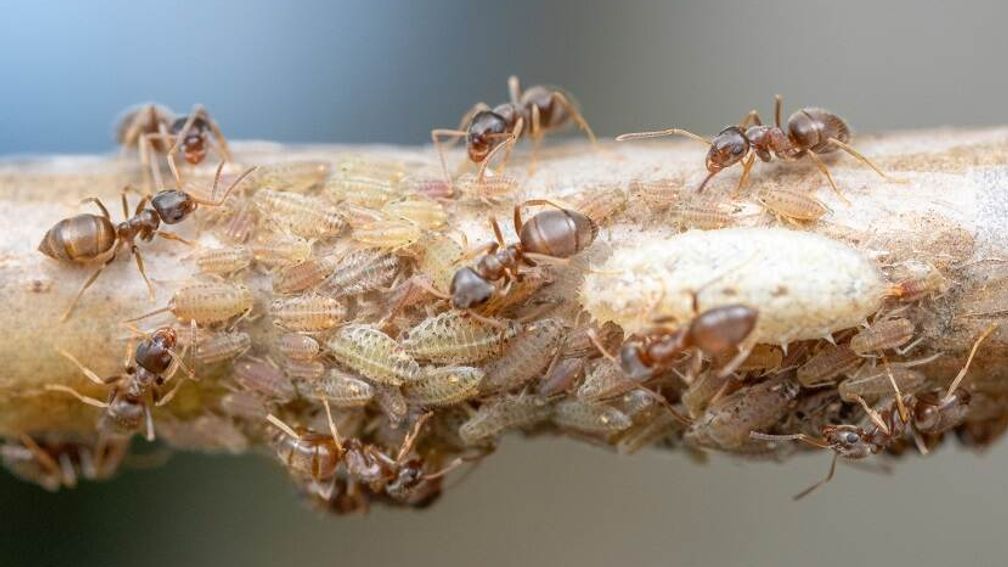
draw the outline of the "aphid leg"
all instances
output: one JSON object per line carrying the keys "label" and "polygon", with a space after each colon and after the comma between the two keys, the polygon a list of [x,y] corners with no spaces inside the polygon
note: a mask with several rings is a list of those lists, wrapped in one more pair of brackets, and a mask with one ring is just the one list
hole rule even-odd
{"label": "aphid leg", "polygon": [[986,339],[999,325],[995,322],[990,324],[984,332],[978,337],[973,346],[966,362],[950,385],[943,399],[948,399],[957,388],[967,374],[970,365],[982,341]]}
{"label": "aphid leg", "polygon": [[641,139],[646,139],[664,137],[676,135],[680,136],[684,136],[707,145],[711,145],[711,141],[704,137],[683,129],[675,128],[669,128],[664,130],[643,132],[626,133],[618,136],[614,139],[618,142]]}
{"label": "aphid leg", "polygon": [[165,312],[168,312],[172,309],[169,307],[163,307],[130,319],[125,320],[122,322],[126,323],[139,321]]}
{"label": "aphid leg", "polygon": [[809,157],[820,171],[827,179],[833,192],[838,196],[838,198],[848,206],[852,203],[841,193],[834,180],[826,164],[813,152],[806,152],[805,155]]}
{"label": "aphid leg", "polygon": [[133,256],[138,269],[147,286],[150,300],[155,301],[155,291],[152,283],[146,273],[145,266],[139,249],[134,243],[131,247],[131,253]]}
{"label": "aphid leg", "polygon": [[53,384],[45,384],[44,389],[48,391],[58,391],[68,393],[72,395],[80,401],[88,405],[100,408],[107,408],[108,404],[100,400],[81,394],[74,389],[65,385]]}
{"label": "aphid leg", "polygon": [[396,463],[402,463],[414,446],[418,437],[422,427],[432,415],[432,412],[427,412],[420,416],[416,421],[408,434],[406,435],[395,460]]}
{"label": "aphid leg", "polygon": [[446,129],[433,129],[431,133],[432,142],[438,154],[440,160],[445,181],[454,192],[454,183],[452,178],[448,171],[447,165],[441,140],[442,137],[451,137],[452,141],[467,136],[465,131],[461,129],[456,130]]}
{"label": "aphid leg", "polygon": [[291,427],[271,413],[267,415],[266,420],[271,424],[279,429],[289,436],[294,439],[300,439],[300,435]]}
{"label": "aphid leg", "polygon": [[829,138],[829,142],[843,150],[863,163],[873,170],[885,179],[895,183],[909,183],[908,179],[894,177],[887,174],[883,171],[875,164],[865,156],[849,145],[835,138]]}
{"label": "aphid leg", "polygon": [[793,496],[793,500],[797,501],[810,494],[822,486],[831,481],[834,476],[839,455],[838,453],[834,453],[829,470],[825,478],[799,493]]}
{"label": "aphid leg", "polygon": [[916,447],[922,456],[926,456],[929,454],[929,450],[920,432],[915,429],[917,428],[911,428],[912,436]]}
{"label": "aphid leg", "polygon": [[68,352],[60,348],[56,348],[56,351],[71,362],[91,381],[99,385],[107,385],[118,378],[118,376],[112,377],[108,379],[103,379],[100,377],[92,370],[79,361],[78,359]]}
{"label": "aphid leg", "polygon": [[[75,488],[77,485],[77,475],[69,455],[64,453],[60,455],[60,473],[61,481],[67,488]],[[80,451],[81,469],[86,471],[85,466],[87,460],[86,451]]]}
{"label": "aphid leg", "polygon": [[195,242],[184,238],[174,233],[169,232],[161,230],[157,230],[155,234],[163,238],[170,240],[179,242],[191,247],[196,247],[197,245]]}
{"label": "aphid leg", "polygon": [[119,245],[117,244],[116,248],[109,259],[105,261],[102,265],[94,271],[84,283],[67,308],[61,317],[61,322],[65,321],[69,318],[75,307],[85,292],[95,281],[106,267],[114,261]]}
{"label": "aphid leg", "polygon": [[768,434],[760,432],[752,431],[749,433],[750,439],[774,442],[787,441],[801,441],[818,448],[829,448],[829,445],[824,440],[813,437],[804,433],[788,434]]}
{"label": "aphid leg", "polygon": [[732,196],[737,197],[740,195],[746,184],[752,168],[755,162],[756,156],[755,152],[751,151],[743,164],[743,170],[738,182],[736,189]]}
{"label": "aphid leg", "polygon": [[154,400],[154,404],[157,408],[168,404],[173,399],[183,383],[182,381],[178,381],[172,388],[168,393],[163,396],[159,396]]}
{"label": "aphid leg", "polygon": [[343,449],[343,444],[334,419],[328,399],[320,394],[319,397],[322,402],[326,415],[328,424],[333,440],[337,447],[339,453],[342,453]]}

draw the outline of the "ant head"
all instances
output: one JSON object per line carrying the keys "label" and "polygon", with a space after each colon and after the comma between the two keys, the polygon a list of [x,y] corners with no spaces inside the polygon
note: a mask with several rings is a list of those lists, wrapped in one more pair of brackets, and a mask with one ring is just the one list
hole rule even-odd
{"label": "ant head", "polygon": [[174,347],[177,343],[177,333],[174,328],[168,327],[164,327],[156,330],[151,336],[151,341],[158,343],[168,348]]}
{"label": "ant head", "polygon": [[453,277],[449,290],[452,297],[452,303],[455,308],[464,309],[485,304],[492,296],[495,288],[474,270],[467,266],[458,270]]}
{"label": "ant head", "polygon": [[829,447],[845,458],[859,459],[871,456],[871,446],[865,439],[865,432],[862,428],[851,425],[827,425],[822,428],[823,436]]}
{"label": "ant head", "polygon": [[507,122],[503,117],[493,111],[481,111],[474,115],[467,129],[467,149],[470,160],[477,163],[482,162],[496,145],[502,141],[507,131]]}
{"label": "ant head", "polygon": [[[208,123],[201,116],[197,116],[188,131],[184,132],[181,144],[181,148],[186,161],[192,165],[196,165],[202,162],[205,157],[207,152],[206,143],[206,131],[209,127]],[[171,132],[176,135],[184,128],[189,117],[184,116],[177,119],[172,125]]]}
{"label": "ant head", "polygon": [[744,158],[750,149],[750,144],[744,132],[738,126],[729,126],[713,138],[706,160],[707,171],[715,172],[735,164]]}
{"label": "ant head", "polygon": [[924,434],[938,434],[960,425],[964,420],[968,411],[971,400],[971,394],[966,390],[958,388],[948,396],[942,396],[936,393],[931,393],[919,395],[913,411],[913,425],[920,432]]}
{"label": "ant head", "polygon": [[151,204],[158,213],[162,221],[166,224],[176,224],[186,219],[198,206],[195,200],[187,193],[177,190],[164,190],[155,195],[151,201]]}

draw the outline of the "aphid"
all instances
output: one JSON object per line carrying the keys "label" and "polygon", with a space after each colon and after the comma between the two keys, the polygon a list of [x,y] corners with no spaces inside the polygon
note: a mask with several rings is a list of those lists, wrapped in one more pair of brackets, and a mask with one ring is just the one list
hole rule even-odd
{"label": "aphid", "polygon": [[208,337],[196,342],[195,349],[195,360],[201,364],[212,364],[236,358],[251,348],[251,339],[248,333],[237,331],[223,331],[212,334]]}
{"label": "aphid", "polygon": [[411,221],[423,229],[434,230],[444,227],[447,223],[448,214],[443,205],[438,201],[424,197],[414,196],[409,196],[402,199],[385,204],[381,211],[390,218],[400,217]]}
{"label": "aphid", "polygon": [[698,375],[682,395],[682,401],[691,417],[696,418],[700,417],[709,404],[719,393],[723,392],[731,379],[731,377],[722,373],[709,370]]}
{"label": "aphid", "polygon": [[222,412],[229,416],[253,422],[258,422],[264,420],[269,412],[261,396],[254,392],[250,391],[238,391],[234,392],[229,392],[223,395],[218,402],[218,406]]}
{"label": "aphid", "polygon": [[857,376],[849,378],[839,384],[838,389],[841,399],[850,402],[855,402],[861,399],[874,400],[894,393],[893,382],[897,385],[898,391],[904,394],[916,394],[928,386],[927,378],[924,374],[916,370],[897,365],[893,365],[876,373],[865,376]]}
{"label": "aphid", "polygon": [[485,165],[496,152],[505,147],[508,151],[521,136],[526,135],[533,140],[533,159],[540,140],[545,133],[562,127],[573,121],[595,144],[595,136],[568,93],[556,88],[540,86],[533,86],[523,92],[517,77],[513,76],[508,79],[510,101],[491,108],[484,103],[478,103],[464,116],[458,129],[436,129],[431,132],[432,139],[439,155],[446,180],[450,179],[441,143],[442,138],[458,139],[465,136],[467,155],[472,162]]}
{"label": "aphid", "polygon": [[929,263],[910,261],[901,266],[897,283],[890,286],[889,295],[897,298],[905,302],[913,302],[929,296],[940,295],[948,289],[949,283],[947,279],[939,270]]}
{"label": "aphid", "polygon": [[324,186],[323,191],[332,201],[348,203],[375,209],[381,208],[385,203],[402,195],[398,184],[406,174],[406,165],[399,162],[379,160],[375,158],[355,157],[343,161],[338,165],[337,170]]}
{"label": "aphid", "polygon": [[200,271],[204,273],[221,275],[225,276],[233,274],[246,268],[250,265],[253,259],[252,251],[247,246],[240,245],[228,247],[203,249],[195,254],[195,262]]}
{"label": "aphid", "polygon": [[640,201],[651,210],[662,211],[668,208],[678,200],[683,183],[683,179],[675,178],[667,178],[647,181],[637,180],[631,181],[629,185],[630,197],[632,201]]}
{"label": "aphid", "polygon": [[560,402],[555,405],[552,416],[553,423],[562,428],[572,429],[588,433],[609,434],[621,431],[631,426],[633,422],[624,413],[608,405],[567,399]]}
{"label": "aphid", "polygon": [[584,380],[576,391],[576,398],[584,402],[593,403],[618,396],[638,387],[640,383],[627,377],[618,365],[608,360],[602,360],[593,367],[586,375]]}
{"label": "aphid", "polygon": [[416,270],[430,278],[431,285],[438,291],[447,292],[458,262],[463,258],[464,247],[451,238],[441,234],[434,233],[424,241],[423,251],[418,257]]}
{"label": "aphid", "polygon": [[431,199],[436,199],[441,200],[450,199],[455,195],[452,187],[443,177],[420,173],[414,173],[406,176],[401,179],[399,183],[399,187],[403,193],[419,195]]}
{"label": "aphid", "polygon": [[508,429],[528,427],[549,418],[553,410],[551,404],[544,399],[534,396],[522,395],[518,396],[504,396],[481,406],[474,415],[459,428],[459,436],[466,445],[476,445],[483,441],[493,439],[501,432]]}
{"label": "aphid", "polygon": [[331,329],[341,322],[347,314],[347,308],[335,298],[322,295],[303,295],[273,300],[270,307],[270,312],[275,324],[287,330],[303,332],[316,332]]}
{"label": "aphid", "polygon": [[580,378],[585,375],[586,359],[582,358],[560,358],[544,376],[538,385],[536,392],[539,396],[546,397],[571,391]]}
{"label": "aphid", "polygon": [[267,216],[279,225],[293,234],[307,238],[324,238],[337,236],[347,224],[339,211],[321,199],[308,195],[264,189],[258,192],[255,197],[263,215]]}
{"label": "aphid", "polygon": [[281,354],[290,359],[304,361],[316,359],[320,351],[320,347],[318,341],[309,335],[296,333],[287,333],[280,336],[277,341],[277,348]]}
{"label": "aphid", "polygon": [[456,404],[472,398],[478,395],[481,383],[486,376],[483,370],[477,368],[462,366],[450,367],[427,367],[423,369],[418,380],[404,386],[404,394],[408,402],[413,405],[428,408],[447,406]]}
{"label": "aphid", "polygon": [[[519,237],[519,243],[506,245],[496,219],[490,219],[497,241],[491,244],[488,252],[477,261],[475,268],[465,267],[458,270],[453,277],[450,287],[452,305],[460,310],[481,306],[491,299],[496,290],[492,282],[505,278],[510,282],[517,278],[521,264],[532,265],[531,259],[540,256],[555,258],[571,258],[592,244],[598,232],[598,227],[590,218],[545,200],[529,200],[514,208],[514,228]],[[544,204],[555,207],[534,215],[526,224],[522,222],[521,211],[526,205]]]}
{"label": "aphid", "polygon": [[409,410],[408,403],[400,387],[377,384],[374,387],[375,390],[374,397],[379,407],[391,426],[397,428],[406,417]]}
{"label": "aphid", "polygon": [[181,323],[194,322],[201,327],[226,321],[238,315],[248,314],[253,306],[253,299],[250,291],[245,285],[220,282],[197,282],[183,287],[176,291],[166,307],[153,311],[130,320],[128,322],[136,321],[163,312],[171,312]]}
{"label": "aphid", "polygon": [[[243,173],[226,189],[218,200],[202,200],[180,190],[163,190],[151,198],[145,196],[136,207],[133,216],[129,215],[125,192],[122,193],[122,203],[125,220],[114,226],[110,214],[99,198],[89,198],[84,201],[94,203],[101,211],[102,215],[82,214],[61,220],[48,230],[38,248],[41,253],[63,263],[86,264],[101,262],[101,266],[86,280],[62,317],[67,318],[82,295],[94,282],[106,267],[114,260],[121,249],[128,248],[134,257],[139,271],[147,285],[152,300],[154,296],[153,286],[147,276],[142,258],[135,240],[150,242],[155,236],[183,242],[188,242],[176,235],[159,229],[161,224],[176,224],[184,220],[197,209],[199,205],[220,206],[235,187],[252,172],[254,167]],[[213,191],[215,195],[220,177],[222,162],[214,179]]]}
{"label": "aphid", "polygon": [[409,247],[419,242],[425,233],[421,226],[415,222],[401,217],[391,217],[383,215],[381,220],[355,227],[352,233],[352,238],[357,242],[365,246],[394,251],[399,251]]}
{"label": "aphid", "polygon": [[797,189],[782,186],[762,191],[757,199],[767,210],[779,219],[799,227],[804,222],[813,222],[818,220],[831,210],[814,197]]}
{"label": "aphid", "polygon": [[573,201],[572,208],[592,220],[596,225],[601,226],[612,220],[614,216],[624,209],[628,203],[628,196],[624,189],[617,187],[594,187],[588,186]]}
{"label": "aphid", "polygon": [[686,441],[695,446],[726,450],[739,450],[750,440],[750,432],[762,430],[775,424],[792,408],[800,392],[800,387],[793,379],[793,372],[775,377],[763,382],[745,387],[724,397],[707,409],[705,413],[688,427],[684,437]]}
{"label": "aphid", "polygon": [[559,319],[548,318],[536,321],[530,324],[510,342],[501,356],[493,361],[486,369],[486,378],[478,388],[484,393],[516,390],[530,381],[541,376],[558,357],[558,353],[564,341],[567,328]]}
{"label": "aphid", "polygon": [[862,330],[852,337],[850,341],[850,349],[856,354],[864,356],[879,351],[890,349],[897,349],[904,345],[912,339],[915,329],[913,322],[904,318],[898,318],[875,322],[868,328]]}
{"label": "aphid", "polygon": [[712,230],[722,228],[732,224],[732,215],[734,207],[711,198],[692,196],[681,200],[673,205],[673,220],[682,229],[689,229]]}
{"label": "aphid", "polygon": [[809,157],[827,179],[834,192],[844,200],[827,167],[819,156],[841,149],[859,160],[887,180],[894,182],[900,181],[889,176],[866,157],[848,145],[851,135],[849,127],[842,118],[821,108],[807,107],[797,111],[788,118],[786,132],[781,126],[781,113],[782,99],[779,95],[775,97],[775,126],[764,126],[756,111],[751,111],[739,125],[727,127],[709,141],[702,137],[687,131],[676,128],[661,131],[624,134],[617,137],[617,141],[680,135],[705,143],[710,146],[706,159],[708,174],[696,191],[701,191],[714,175],[724,169],[744,160],[743,171],[738,184],[739,189],[743,188],[756,157],[767,163],[773,156],[788,161]]}
{"label": "aphid", "polygon": [[624,340],[623,330],[613,322],[606,322],[597,328],[590,326],[580,329],[568,336],[561,355],[564,358],[593,358],[601,356],[600,347],[606,352],[617,350]]}
{"label": "aphid", "polygon": [[312,384],[318,381],[324,376],[326,369],[323,363],[317,360],[295,360],[289,359],[282,362],[282,368],[286,376],[295,383],[303,383]]}
{"label": "aphid", "polygon": [[312,257],[300,263],[282,268],[273,282],[274,291],[279,294],[290,294],[303,292],[319,285],[329,277],[338,260],[336,256],[326,256],[321,258]]}
{"label": "aphid", "polygon": [[[106,402],[83,395],[71,387],[55,384],[45,385],[46,390],[69,393],[82,402],[104,410],[99,423],[99,430],[129,437],[146,424],[146,436],[149,441],[154,439],[153,419],[151,413],[151,407],[165,405],[173,398],[181,382],[164,395],[160,388],[172,378],[178,368],[183,367],[181,360],[186,353],[176,354],[174,350],[177,343],[177,335],[174,329],[165,327],[158,329],[138,343],[130,358],[124,366],[123,373],[103,379],[66,351],[58,350],[60,354],[69,360],[93,383],[111,388]],[[190,369],[186,368],[186,372],[194,379]]]}
{"label": "aphid", "polygon": [[814,387],[833,383],[840,376],[850,372],[862,364],[863,359],[846,345],[828,345],[807,360],[797,371],[797,379],[804,387]]}
{"label": "aphid", "polygon": [[454,181],[454,185],[461,198],[468,200],[477,200],[485,204],[491,205],[499,201],[506,200],[517,192],[519,180],[512,176],[501,173],[493,174],[485,171],[475,174],[465,174],[460,176]]}
{"label": "aphid", "polygon": [[22,433],[17,444],[11,440],[0,445],[0,461],[10,473],[22,480],[36,484],[52,493],[62,488],[75,488],[79,477],[91,481],[101,481],[113,477],[127,453],[129,441],[106,438],[97,443],[45,439],[37,441]]}
{"label": "aphid", "polygon": [[323,377],[312,384],[316,394],[326,399],[335,407],[344,408],[364,407],[375,397],[375,388],[370,384],[352,375],[336,369],[330,369]]}
{"label": "aphid", "polygon": [[775,346],[769,345],[756,345],[745,359],[736,370],[740,372],[765,371],[778,369],[783,361],[783,353],[781,349]]}
{"label": "aphid", "polygon": [[329,274],[322,287],[323,292],[334,297],[343,297],[357,295],[388,287],[393,281],[401,268],[400,258],[393,253],[373,248],[366,248],[352,251],[335,259],[330,268]]}
{"label": "aphid", "polygon": [[375,327],[357,324],[350,324],[337,329],[326,341],[326,346],[336,360],[350,369],[379,384],[396,386],[415,381],[420,376],[420,367],[407,351],[393,339]]}
{"label": "aphid", "polygon": [[251,180],[252,186],[256,188],[266,188],[276,191],[283,191],[297,193],[304,193],[322,184],[330,174],[330,166],[327,161],[292,161],[261,165]]}
{"label": "aphid", "polygon": [[249,246],[257,263],[269,268],[300,264],[312,258],[313,241],[297,236],[282,234],[275,234],[267,239],[254,243]]}
{"label": "aphid", "polygon": [[514,320],[500,321],[498,325],[483,321],[458,311],[448,311],[436,316],[425,319],[406,333],[402,340],[402,347],[415,358],[436,363],[451,364],[471,364],[478,363],[501,353],[505,345],[521,331],[522,325]]}

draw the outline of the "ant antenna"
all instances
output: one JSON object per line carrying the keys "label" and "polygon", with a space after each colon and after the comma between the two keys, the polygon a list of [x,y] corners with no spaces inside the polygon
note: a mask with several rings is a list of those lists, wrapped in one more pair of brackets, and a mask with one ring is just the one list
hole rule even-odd
{"label": "ant antenna", "polygon": [[956,377],[950,385],[943,399],[946,400],[950,398],[952,394],[965,377],[976,353],[982,341],[986,339],[998,326],[997,321],[990,324],[975,342],[965,364]]}
{"label": "ant antenna", "polygon": [[292,428],[284,422],[271,413],[265,418],[268,422],[282,431],[286,434],[295,439],[300,439],[300,435]]}

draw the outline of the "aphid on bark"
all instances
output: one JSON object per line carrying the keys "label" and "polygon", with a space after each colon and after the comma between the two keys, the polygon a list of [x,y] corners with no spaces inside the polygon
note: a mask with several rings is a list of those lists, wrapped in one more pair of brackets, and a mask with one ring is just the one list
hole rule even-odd
{"label": "aphid on bark", "polygon": [[336,256],[312,257],[302,262],[282,268],[273,281],[274,291],[280,294],[289,294],[303,292],[319,285],[329,277],[338,260]]}
{"label": "aphid on bark", "polygon": [[338,210],[320,198],[301,194],[263,189],[254,196],[262,214],[270,218],[277,224],[293,234],[307,238],[325,238],[337,236],[347,224]]}
{"label": "aphid on bark", "polygon": [[565,338],[567,327],[558,319],[549,318],[536,321],[530,324],[509,343],[501,356],[489,364],[486,369],[486,378],[479,387],[482,393],[512,391],[517,389],[534,379],[541,377],[556,359]]}
{"label": "aphid on bark", "polygon": [[421,372],[418,363],[393,339],[378,329],[367,325],[352,324],[337,329],[326,341],[326,346],[335,359],[346,367],[379,384],[396,386],[417,380]]}
{"label": "aphid on bark", "polygon": [[691,229],[708,230],[719,229],[731,225],[735,208],[731,205],[710,197],[692,195],[676,202],[672,207],[672,220],[683,230]]}
{"label": "aphid on bark", "polygon": [[894,394],[893,381],[897,385],[898,391],[904,394],[916,394],[928,387],[927,377],[919,371],[897,365],[888,365],[887,368],[878,368],[874,373],[864,376],[857,376],[849,378],[840,383],[837,388],[841,398],[845,401],[856,402],[860,399],[873,400]]}
{"label": "aphid on bark", "polygon": [[628,196],[624,189],[617,187],[588,187],[584,188],[582,193],[573,199],[572,208],[592,220],[596,225],[601,226],[606,224],[610,221],[628,205]]}
{"label": "aphid on bark", "polygon": [[457,404],[474,397],[479,394],[480,386],[486,375],[483,370],[477,368],[462,366],[449,366],[447,367],[427,367],[422,369],[420,377],[416,381],[404,386],[404,394],[408,402],[413,405],[428,408],[447,406]]}
{"label": "aphid on bark", "polygon": [[392,253],[374,248],[366,248],[352,251],[335,259],[329,271],[329,275],[322,286],[322,290],[327,294],[336,297],[341,297],[357,295],[388,287],[393,281],[400,270],[401,264],[399,257]]}
{"label": "aphid on bark", "polygon": [[487,440],[492,440],[501,432],[508,429],[528,427],[545,420],[549,418],[552,413],[552,405],[544,399],[534,396],[521,395],[517,396],[506,396],[498,398],[481,406],[474,415],[459,428],[459,436],[466,445],[475,445]]}
{"label": "aphid on bark", "polygon": [[431,199],[446,200],[455,197],[453,187],[443,177],[420,173],[414,173],[403,177],[399,182],[399,186],[402,192],[406,194],[413,194],[425,197]]}
{"label": "aphid on bark", "polygon": [[251,264],[253,257],[251,250],[243,245],[219,248],[210,248],[198,251],[195,255],[195,262],[200,271],[204,273],[226,276],[233,274],[246,268]]}
{"label": "aphid on bark", "polygon": [[51,492],[64,488],[71,489],[76,487],[79,477],[92,482],[110,479],[118,469],[128,451],[128,441],[107,438],[98,442],[49,439],[43,438],[37,441],[28,435],[20,434],[18,442],[8,441],[0,445],[0,463],[12,474],[21,480],[33,483]]}
{"label": "aphid on bark", "polygon": [[212,364],[234,359],[247,351],[251,348],[251,339],[248,333],[237,331],[221,331],[212,334],[196,342],[195,349],[195,360],[201,364]]}
{"label": "aphid on bark", "polygon": [[225,221],[221,229],[220,233],[225,240],[238,244],[244,244],[257,232],[259,225],[259,214],[257,209],[246,199],[239,204],[228,207],[228,213],[225,217]]}
{"label": "aphid on bark", "polygon": [[330,174],[330,164],[325,161],[320,161],[302,160],[261,165],[251,179],[251,183],[254,188],[297,193],[304,193],[322,184]]}
{"label": "aphid on bark", "polygon": [[402,340],[402,346],[409,354],[418,359],[443,364],[472,364],[481,362],[501,353],[508,342],[520,333],[522,327],[521,323],[511,320],[499,321],[500,325],[492,324],[470,316],[463,312],[453,310],[425,319],[407,332]]}
{"label": "aphid on bark", "polygon": [[572,391],[580,378],[585,374],[586,358],[560,358],[543,377],[538,386],[536,392],[539,396],[548,397],[558,394]]}
{"label": "aphid on bark", "polygon": [[726,450],[739,450],[750,441],[750,432],[762,430],[775,424],[793,407],[800,391],[798,383],[793,380],[793,372],[756,384],[745,387],[723,398],[707,409],[705,413],[689,426],[685,434],[685,440],[694,446]]}
{"label": "aphid on bark", "polygon": [[882,320],[875,322],[868,328],[862,330],[852,337],[850,341],[850,348],[854,353],[862,356],[890,349],[897,349],[912,340],[915,329],[913,322],[904,318]]}
{"label": "aphid on bark", "polygon": [[575,394],[578,400],[590,403],[597,402],[618,396],[638,387],[640,383],[629,378],[618,365],[607,359],[603,359],[595,364],[585,377]]}
{"label": "aphid on bark", "polygon": [[631,201],[640,201],[648,208],[659,212],[667,209],[679,199],[683,186],[683,180],[679,178],[667,178],[661,179],[644,181],[640,180],[631,181],[629,187]]}
{"label": "aphid on bark", "polygon": [[313,360],[319,356],[320,348],[318,341],[309,335],[297,333],[287,333],[280,336],[277,340],[277,348],[279,352],[289,359],[302,361]]}
{"label": "aphid on bark", "polygon": [[561,401],[554,406],[552,417],[553,423],[560,427],[595,434],[609,434],[621,431],[633,425],[630,418],[616,408],[603,404],[568,399]]}
{"label": "aphid on bark", "polygon": [[384,214],[381,219],[361,226],[355,227],[352,233],[352,239],[364,246],[393,251],[400,251],[417,243],[423,238],[425,232],[421,226],[414,221],[400,217],[391,217]]}
{"label": "aphid on bark", "polygon": [[287,234],[275,234],[265,239],[249,245],[256,262],[269,269],[303,263],[312,257],[313,245],[312,241],[301,237]]}
{"label": "aphid on bark", "polygon": [[757,199],[768,211],[780,220],[796,226],[801,227],[803,223],[816,222],[831,210],[814,197],[800,190],[790,187],[781,186],[765,190],[760,193]]}
{"label": "aphid on bark", "polygon": [[242,388],[260,395],[267,399],[281,403],[285,403],[291,401],[297,397],[297,391],[292,382],[280,369],[266,361],[247,358],[235,362],[233,366],[232,378]]}
{"label": "aphid on bark", "polygon": [[364,407],[375,397],[375,388],[370,384],[348,373],[335,369],[329,369],[325,375],[311,385],[317,395],[327,399],[334,407],[345,408]]}
{"label": "aphid on bark", "polygon": [[273,318],[275,324],[289,331],[308,332],[324,331],[333,328],[343,320],[347,313],[346,307],[337,299],[322,295],[304,295],[274,300],[270,307],[270,314]]}
{"label": "aphid on bark", "polygon": [[823,348],[805,362],[797,371],[797,379],[804,387],[814,387],[833,383],[840,376],[853,371],[863,363],[863,359],[846,345],[834,345],[826,344]]}
{"label": "aphid on bark", "polygon": [[462,199],[477,201],[491,205],[511,197],[518,191],[519,180],[512,176],[500,173],[496,174],[485,173],[481,176],[477,174],[465,174],[458,177],[454,182],[454,186]]}
{"label": "aphid on bark", "polygon": [[407,173],[407,166],[401,162],[365,157],[355,157],[341,161],[332,177],[324,184],[323,191],[333,201],[350,203],[370,208],[379,208],[387,202],[401,195],[399,183]]}
{"label": "aphid on bark", "polygon": [[382,207],[381,211],[390,218],[400,217],[409,220],[426,230],[435,230],[443,227],[447,224],[448,214],[443,205],[439,202],[429,198],[417,196],[408,196],[400,200],[389,202]]}
{"label": "aphid on bark", "polygon": [[287,377],[296,384],[313,384],[322,378],[325,373],[326,369],[323,363],[317,360],[297,360],[289,359],[282,362],[282,369]]}
{"label": "aphid on bark", "polygon": [[916,261],[908,261],[899,266],[893,275],[896,282],[890,286],[889,296],[895,297],[904,302],[914,302],[932,296],[942,295],[949,288],[949,281],[936,267],[929,263]]}
{"label": "aphid on bark", "polygon": [[175,292],[167,307],[156,310],[130,320],[135,321],[164,312],[170,312],[180,321],[184,323],[194,322],[200,326],[206,326],[227,321],[236,316],[249,313],[254,305],[251,291],[244,285],[219,282],[200,282],[186,285]]}

